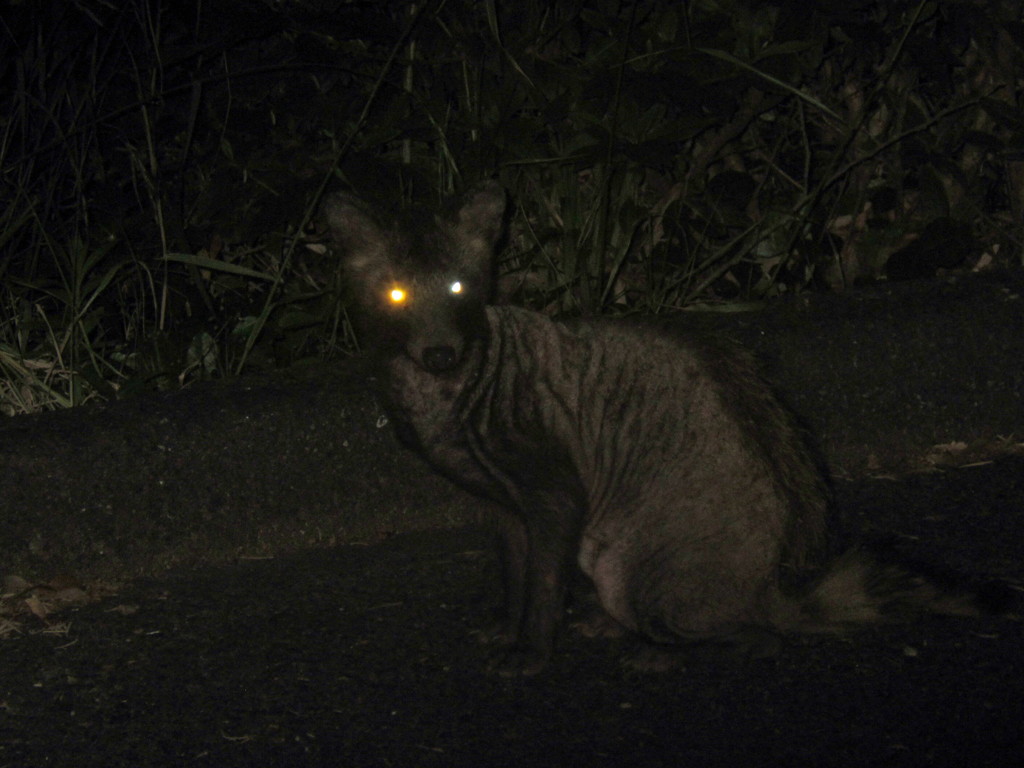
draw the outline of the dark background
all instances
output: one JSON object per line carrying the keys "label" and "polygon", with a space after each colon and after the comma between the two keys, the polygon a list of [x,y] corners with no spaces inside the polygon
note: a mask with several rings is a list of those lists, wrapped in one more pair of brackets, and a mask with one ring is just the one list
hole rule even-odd
{"label": "dark background", "polygon": [[1021,266],[1024,169],[1019,87],[1023,33],[1020,1],[691,3],[546,0],[425,2],[228,0],[172,3],[4,1],[0,38],[0,233],[0,411],[26,413],[345,356],[357,349],[335,260],[325,248],[314,212],[325,187],[349,189],[386,208],[414,202],[432,206],[482,178],[499,178],[515,202],[498,297],[558,315],[733,311],[771,298],[877,282]]}

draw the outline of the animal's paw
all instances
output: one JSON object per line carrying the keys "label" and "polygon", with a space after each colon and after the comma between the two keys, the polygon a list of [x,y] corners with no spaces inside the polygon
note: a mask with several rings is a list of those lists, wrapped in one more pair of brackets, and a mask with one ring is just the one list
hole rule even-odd
{"label": "animal's paw", "polygon": [[477,630],[475,630],[471,633],[481,644],[494,645],[510,645],[514,643],[516,639],[516,633],[511,627],[511,623],[506,620],[497,619]]}
{"label": "animal's paw", "polygon": [[487,669],[491,673],[506,677],[532,676],[541,671],[547,665],[549,654],[536,649],[516,645],[502,651],[493,657]]}
{"label": "animal's paw", "polygon": [[589,606],[573,611],[574,615],[570,622],[570,627],[585,637],[592,638],[618,639],[624,637],[627,633],[627,629],[598,606]]}

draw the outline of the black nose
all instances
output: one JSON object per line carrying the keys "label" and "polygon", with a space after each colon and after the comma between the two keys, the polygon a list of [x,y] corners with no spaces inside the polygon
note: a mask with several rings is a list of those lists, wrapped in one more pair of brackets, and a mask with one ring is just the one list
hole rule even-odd
{"label": "black nose", "polygon": [[434,373],[440,373],[453,369],[458,362],[455,350],[452,346],[446,345],[441,346],[435,346],[424,349],[422,356],[423,367],[428,371]]}

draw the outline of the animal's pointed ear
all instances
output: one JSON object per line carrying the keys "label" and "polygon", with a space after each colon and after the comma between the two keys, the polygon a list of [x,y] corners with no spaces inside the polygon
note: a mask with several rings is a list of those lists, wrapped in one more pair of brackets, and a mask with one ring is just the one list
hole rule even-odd
{"label": "animal's pointed ear", "polygon": [[364,268],[380,254],[385,248],[387,237],[378,222],[377,216],[369,206],[361,200],[347,193],[334,193],[325,199],[321,207],[321,217],[328,225],[333,242],[341,252],[341,257],[353,268],[359,270]]}
{"label": "animal's pointed ear", "polygon": [[455,231],[459,238],[475,247],[490,250],[494,248],[504,229],[507,200],[507,196],[503,187],[497,181],[487,181],[473,187],[463,196],[461,204],[455,216]]}

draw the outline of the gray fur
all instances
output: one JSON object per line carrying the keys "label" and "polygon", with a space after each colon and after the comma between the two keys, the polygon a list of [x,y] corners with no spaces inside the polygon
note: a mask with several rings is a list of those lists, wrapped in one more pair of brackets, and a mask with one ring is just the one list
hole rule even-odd
{"label": "gray fur", "polygon": [[[386,404],[404,439],[454,482],[503,504],[509,511],[504,527],[506,618],[494,635],[511,643],[497,666],[502,673],[535,673],[547,662],[562,609],[567,571],[575,562],[592,581],[602,608],[620,625],[660,642],[737,637],[750,628],[827,632],[882,617],[886,590],[873,589],[880,568],[858,552],[830,561],[827,488],[798,428],[758,375],[749,354],[716,337],[676,335],[637,324],[596,320],[562,324],[525,309],[488,305],[493,281],[493,253],[505,213],[505,191],[492,182],[472,189],[452,216],[386,223],[354,197],[330,197],[324,208],[349,281],[380,356]],[[397,283],[408,289],[408,302],[395,308],[383,296]],[[921,591],[901,584],[901,598]],[[457,279],[464,289],[456,296],[448,288]]]}

